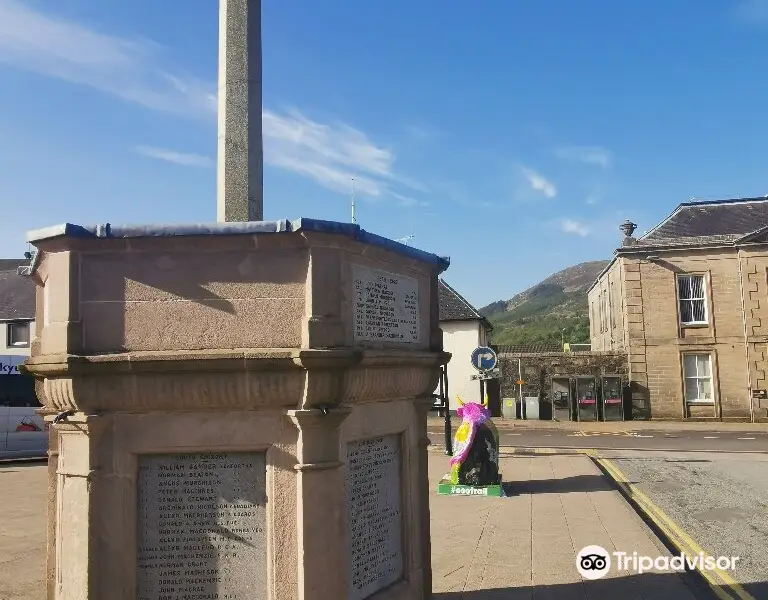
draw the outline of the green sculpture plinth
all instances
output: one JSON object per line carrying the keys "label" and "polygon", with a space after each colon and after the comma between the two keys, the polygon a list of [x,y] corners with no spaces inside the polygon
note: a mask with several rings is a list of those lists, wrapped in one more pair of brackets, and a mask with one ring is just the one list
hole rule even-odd
{"label": "green sculpture plinth", "polygon": [[505,496],[503,486],[500,484],[481,486],[475,486],[455,484],[451,483],[450,477],[446,476],[438,483],[438,495],[478,496],[497,497],[501,497]]}

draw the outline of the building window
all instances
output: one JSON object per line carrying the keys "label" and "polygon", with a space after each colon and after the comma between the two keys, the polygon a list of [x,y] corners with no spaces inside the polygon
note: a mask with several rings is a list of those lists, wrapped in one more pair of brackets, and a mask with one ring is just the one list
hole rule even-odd
{"label": "building window", "polygon": [[600,293],[600,333],[605,333],[605,290],[601,290]]}
{"label": "building window", "polygon": [[600,303],[601,325],[601,332],[605,332],[607,330],[606,325],[606,309],[605,294],[605,290],[602,290],[600,296]]}
{"label": "building window", "polygon": [[686,402],[691,403],[701,402],[710,403],[714,401],[712,382],[711,354],[685,354],[683,357],[683,366],[685,386],[685,394]]}
{"label": "building window", "polygon": [[30,343],[30,326],[29,322],[7,323],[7,347],[29,347]]}
{"label": "building window", "polygon": [[681,324],[687,325],[708,324],[707,308],[705,293],[705,283],[703,275],[686,275],[677,277],[680,316]]}

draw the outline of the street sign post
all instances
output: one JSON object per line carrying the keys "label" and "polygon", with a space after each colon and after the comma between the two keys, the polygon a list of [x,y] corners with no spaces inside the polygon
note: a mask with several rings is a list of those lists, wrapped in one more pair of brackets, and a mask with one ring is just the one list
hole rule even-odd
{"label": "street sign post", "polygon": [[479,373],[470,377],[473,380],[479,380],[480,386],[480,403],[484,402],[485,394],[485,381],[496,378],[500,378],[500,370],[496,369],[497,361],[497,356],[495,352],[492,348],[485,346],[481,346],[474,349],[471,355],[471,361],[472,365]]}
{"label": "street sign post", "polygon": [[495,368],[488,371],[481,371],[477,374],[471,375],[470,378],[472,380],[479,380],[498,379],[502,377],[500,368]]}
{"label": "street sign post", "polygon": [[472,366],[479,371],[489,371],[495,368],[497,363],[497,356],[494,350],[489,347],[480,346],[474,349],[471,355]]}

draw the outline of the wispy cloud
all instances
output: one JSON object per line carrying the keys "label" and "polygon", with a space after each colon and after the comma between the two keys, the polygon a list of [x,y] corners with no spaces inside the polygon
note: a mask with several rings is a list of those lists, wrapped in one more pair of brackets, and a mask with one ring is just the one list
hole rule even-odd
{"label": "wispy cloud", "polygon": [[750,23],[759,24],[768,23],[768,0],[743,0],[737,4],[735,11],[735,15],[739,20]]}
{"label": "wispy cloud", "polygon": [[401,193],[397,188],[405,188],[418,192],[427,193],[428,189],[422,184],[397,175],[393,169],[395,157],[392,151],[376,144],[363,132],[344,123],[326,124],[311,120],[294,108],[282,114],[267,110],[263,111],[263,131],[266,163],[311,178],[321,185],[335,191],[349,192],[353,177],[356,191],[374,198],[389,196],[408,206],[423,205],[423,202]]}
{"label": "wispy cloud", "polygon": [[190,116],[208,116],[215,114],[216,102],[215,85],[193,77],[170,72],[160,66],[163,50],[159,45],[142,38],[131,39],[104,34],[72,21],[50,14],[44,14],[17,0],[1,0],[0,5],[0,63],[93,88],[150,109]]}
{"label": "wispy cloud", "polygon": [[416,145],[421,145],[438,141],[447,137],[447,133],[445,131],[434,128],[435,127],[419,124],[412,124],[410,125],[406,125],[403,130],[406,142]]}
{"label": "wispy cloud", "polygon": [[172,150],[148,146],[136,146],[135,151],[144,156],[182,166],[208,168],[213,167],[215,163],[211,158],[197,154],[180,152]]}
{"label": "wispy cloud", "polygon": [[612,162],[612,154],[610,150],[599,146],[561,146],[554,149],[555,155],[561,159],[599,166],[605,168],[609,167]]}
{"label": "wispy cloud", "polygon": [[[181,73],[177,69],[163,66],[164,48],[150,40],[113,36],[51,13],[42,13],[17,0],[0,0],[0,63],[91,88],[152,110],[216,122],[216,83]],[[373,142],[361,131],[343,123],[325,124],[309,119],[296,109],[283,113],[263,110],[265,163],[290,171],[335,191],[349,192],[353,176],[358,193],[371,198],[389,197],[403,206],[422,206],[424,202],[401,192],[405,189],[427,195],[430,191],[421,183],[394,173],[394,152]],[[210,158],[159,148],[143,147],[139,152],[153,158],[188,166],[210,166]]]}
{"label": "wispy cloud", "polygon": [[389,194],[396,199],[397,203],[401,206],[408,207],[427,207],[431,205],[429,202],[400,194],[396,192],[389,190]]}
{"label": "wispy cloud", "polygon": [[565,218],[560,220],[558,224],[561,231],[566,233],[573,234],[583,237],[589,236],[592,232],[592,228],[588,225],[578,220]]}
{"label": "wispy cloud", "polygon": [[536,192],[541,194],[547,198],[554,198],[557,194],[557,189],[555,184],[533,169],[522,167],[521,172],[531,189]]}

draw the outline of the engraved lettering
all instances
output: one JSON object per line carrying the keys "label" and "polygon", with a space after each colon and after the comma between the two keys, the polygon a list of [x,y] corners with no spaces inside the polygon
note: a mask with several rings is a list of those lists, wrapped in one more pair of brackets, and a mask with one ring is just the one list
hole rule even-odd
{"label": "engraved lettering", "polygon": [[353,274],[354,304],[353,313],[355,339],[405,343],[418,343],[419,333],[418,281],[409,277],[384,272],[353,264],[352,270]]}
{"label": "engraved lettering", "polygon": [[348,444],[347,459],[348,516],[350,547],[350,600],[362,600],[402,578],[403,574],[401,496],[401,465],[399,436],[392,435]]}
{"label": "engraved lettering", "polygon": [[143,600],[227,600],[266,599],[266,467],[264,453],[207,453],[203,454],[152,455],[139,457],[138,490],[138,599]]}

